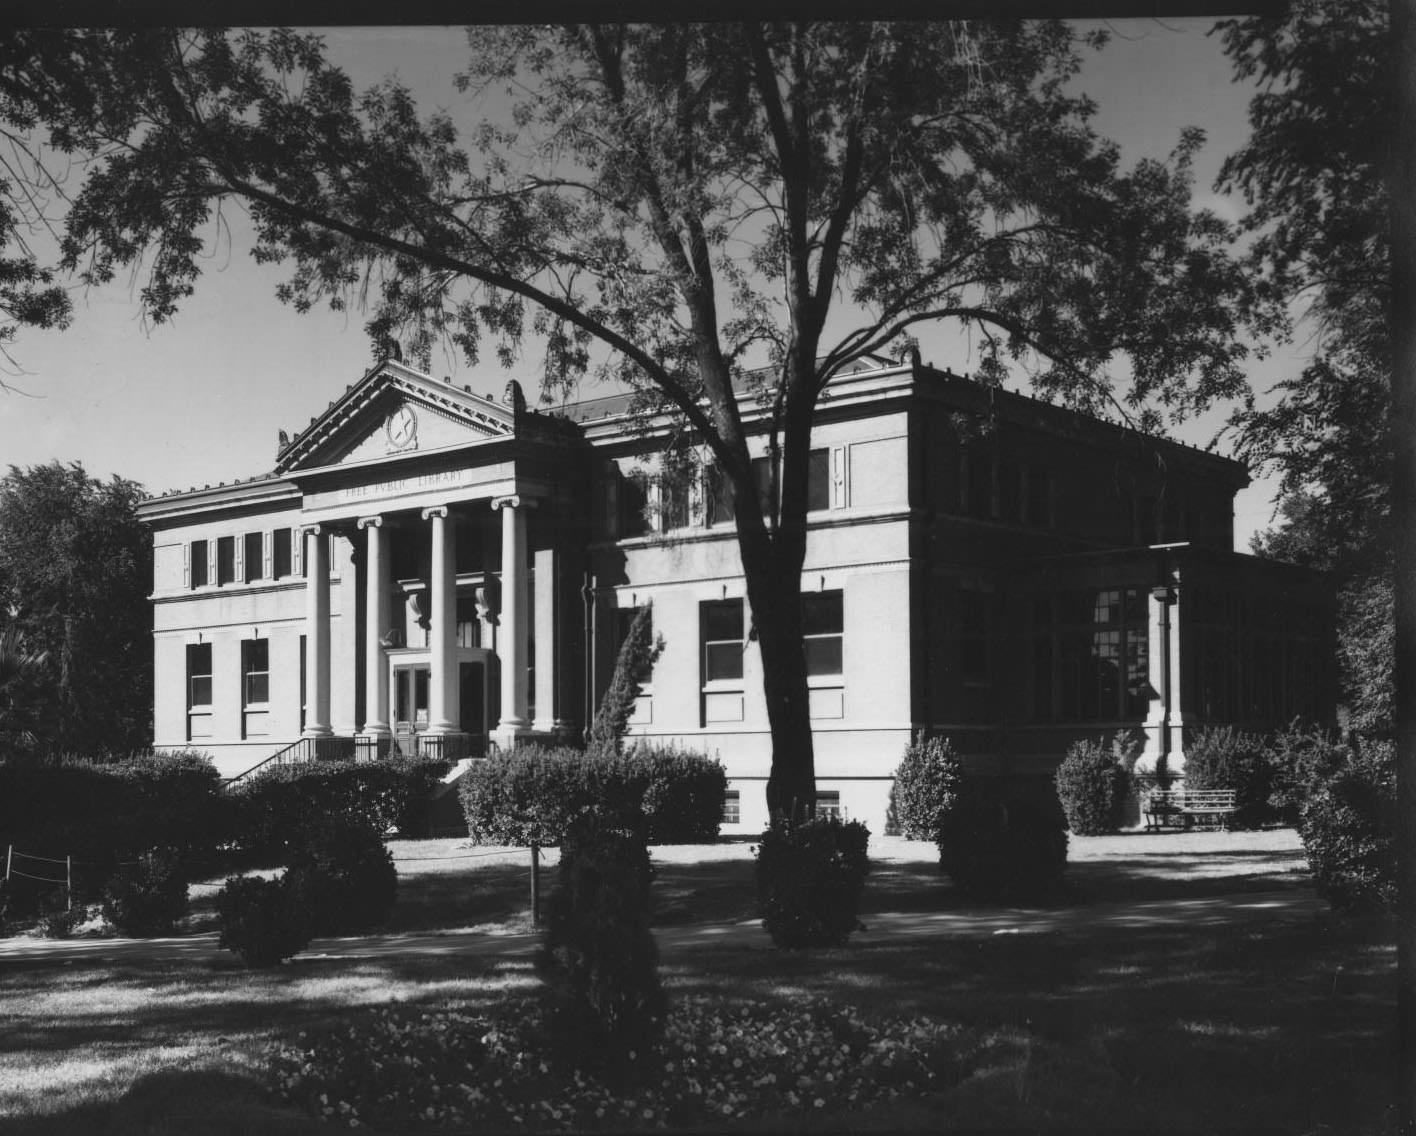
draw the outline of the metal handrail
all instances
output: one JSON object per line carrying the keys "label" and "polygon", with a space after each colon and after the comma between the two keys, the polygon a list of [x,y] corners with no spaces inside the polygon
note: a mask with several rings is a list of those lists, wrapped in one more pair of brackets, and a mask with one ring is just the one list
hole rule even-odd
{"label": "metal handrail", "polygon": [[376,761],[397,753],[407,756],[435,757],[454,762],[467,758],[482,758],[488,755],[488,740],[484,734],[425,735],[420,733],[411,735],[414,745],[411,753],[404,749],[405,737],[374,738],[350,736],[336,736],[316,738],[302,737],[244,771],[223,781],[227,788],[266,768],[328,760],[366,762]]}

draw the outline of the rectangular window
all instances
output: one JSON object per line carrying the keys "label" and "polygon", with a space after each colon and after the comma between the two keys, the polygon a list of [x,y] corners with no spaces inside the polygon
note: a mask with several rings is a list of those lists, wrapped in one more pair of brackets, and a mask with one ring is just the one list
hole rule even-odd
{"label": "rectangular window", "polygon": [[701,604],[701,617],[704,681],[741,680],[743,675],[744,605],[742,598]]}
{"label": "rectangular window", "polygon": [[841,675],[843,668],[843,592],[835,591],[803,594],[802,601],[803,639],[808,676]]}
{"label": "rectangular window", "polygon": [[212,737],[212,645],[208,643],[188,644],[186,651],[188,740]]}
{"label": "rectangular window", "polygon": [[739,790],[726,790],[724,800],[724,807],[722,819],[722,825],[736,825],[741,823],[741,807],[740,794]]}
{"label": "rectangular window", "polygon": [[712,525],[735,520],[735,499],[731,480],[724,474],[715,468],[710,468],[706,474],[704,493],[707,511],[707,524]]}
{"label": "rectangular window", "polygon": [[660,517],[660,530],[665,532],[687,526],[689,522],[689,486],[682,477],[666,476],[659,482]]}
{"label": "rectangular window", "polygon": [[269,700],[269,639],[259,639],[242,642],[242,685],[243,707],[249,707],[253,704],[266,704]]}
{"label": "rectangular window", "polygon": [[208,542],[204,540],[197,540],[190,543],[191,587],[196,588],[205,586],[209,583],[208,566]]}
{"label": "rectangular window", "polygon": [[1052,654],[1055,650],[1058,685],[1057,717],[1061,720],[1086,722],[1133,721],[1144,718],[1149,706],[1148,645],[1148,619],[1145,590],[1136,588],[1113,588],[1093,591],[1063,593],[1059,598],[1059,626],[1049,636],[1047,628],[1037,628],[1035,678],[1038,684],[1035,710],[1040,718],[1050,717],[1051,707],[1041,695],[1045,675],[1050,683]]}
{"label": "rectangular window", "polygon": [[647,503],[646,486],[641,478],[631,475],[618,484],[619,535],[626,538],[644,535],[649,530],[646,519]]}
{"label": "rectangular window", "polygon": [[[830,508],[830,452],[828,448],[811,449],[808,454],[807,479],[807,512],[823,510]],[[752,466],[764,517],[770,517],[772,469],[770,456],[753,459]]]}
{"label": "rectangular window", "polygon": [[272,535],[273,553],[273,576],[276,580],[292,576],[292,530],[288,528],[282,528],[274,531]]}
{"label": "rectangular window", "polygon": [[217,544],[217,586],[225,585],[235,581],[235,536],[218,537]]}
{"label": "rectangular window", "polygon": [[259,532],[244,534],[244,582],[250,582],[262,579],[264,575],[264,556],[263,552],[264,534]]}
{"label": "rectangular window", "polygon": [[817,817],[841,817],[840,791],[836,790],[818,790],[817,794],[816,813]]}

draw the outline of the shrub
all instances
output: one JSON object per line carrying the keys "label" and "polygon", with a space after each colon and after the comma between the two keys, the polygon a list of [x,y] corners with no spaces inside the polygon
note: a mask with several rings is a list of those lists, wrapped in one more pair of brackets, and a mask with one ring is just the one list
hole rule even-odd
{"label": "shrub", "polygon": [[896,771],[891,796],[893,811],[901,835],[914,840],[935,840],[941,822],[954,802],[963,773],[961,757],[953,751],[947,738],[931,736],[921,729],[906,748],[902,760]]}
{"label": "shrub", "polygon": [[292,899],[306,914],[312,934],[338,934],[362,932],[386,923],[397,897],[397,871],[377,829],[356,815],[335,813],[321,820],[295,847],[284,881]]}
{"label": "shrub", "polygon": [[1191,789],[1233,789],[1236,794],[1236,811],[1230,819],[1231,826],[1241,828],[1257,828],[1274,816],[1269,804],[1272,783],[1272,770],[1259,737],[1236,731],[1229,727],[1202,729],[1185,747],[1184,786]]}
{"label": "shrub", "polygon": [[1032,781],[999,777],[968,777],[937,835],[941,866],[959,889],[971,898],[983,902],[1043,897],[1058,880],[1066,865],[1068,842],[1065,819],[1051,784],[1039,778]]}
{"label": "shrub", "polygon": [[135,864],[121,868],[108,883],[103,902],[103,917],[124,936],[147,937],[173,934],[177,923],[188,911],[188,882],[180,857],[174,849],[154,849],[142,855]]}
{"label": "shrub", "polygon": [[778,948],[800,948],[843,945],[854,931],[865,929],[858,919],[859,903],[869,865],[867,853],[869,832],[864,823],[819,816],[803,820],[775,817],[755,851],[758,904],[765,928]]}
{"label": "shrub", "polygon": [[1397,900],[1397,820],[1395,747],[1389,742],[1371,742],[1348,757],[1341,767],[1317,776],[1301,809],[1299,829],[1318,891],[1339,912],[1394,912]]}
{"label": "shrub", "polygon": [[591,724],[587,749],[598,756],[609,756],[619,753],[642,686],[651,677],[653,668],[665,646],[663,639],[653,635],[652,604],[646,604],[636,614],[620,647],[611,679]]}
{"label": "shrub", "polygon": [[256,967],[273,966],[303,950],[310,938],[307,921],[283,881],[267,880],[257,877],[231,877],[218,895],[217,902],[220,929],[219,946],[235,953],[249,965]]}
{"label": "shrub", "polygon": [[627,823],[620,814],[590,808],[573,821],[564,835],[557,888],[550,897],[543,964],[553,967],[563,998],[559,1036],[583,1056],[609,1056],[612,1066],[631,1051],[644,1052],[657,1031],[665,1004],[657,973],[658,953],[649,925],[649,890],[652,873],[643,827]]}
{"label": "shrub", "polygon": [[1299,823],[1302,806],[1322,781],[1352,761],[1353,755],[1350,746],[1317,728],[1305,729],[1296,721],[1270,739],[1265,748],[1265,759],[1270,767],[1271,789],[1268,803],[1274,815],[1284,823],[1296,827]]}
{"label": "shrub", "polygon": [[571,820],[587,809],[618,812],[635,824],[642,816],[648,839],[656,843],[694,842],[715,838],[722,814],[727,778],[720,761],[670,747],[636,746],[624,755],[595,755],[569,747],[546,747],[530,743],[473,764],[460,780],[459,791],[470,835],[475,842],[506,845],[559,844]]}
{"label": "shrub", "polygon": [[380,832],[400,831],[407,835],[423,835],[427,829],[427,805],[438,781],[450,767],[446,761],[399,757],[375,762],[319,761],[272,767],[234,785],[229,793],[236,817],[234,839],[243,851],[256,860],[279,861],[326,817],[337,814],[356,818]]}
{"label": "shrub", "polygon": [[205,755],[186,751],[172,754],[143,753],[100,762],[77,757],[62,757],[40,760],[0,760],[0,830],[18,851],[60,859],[68,855],[89,870],[73,873],[76,894],[98,898],[118,862],[134,859],[156,845],[199,857],[210,857],[223,837],[221,783],[215,767]]}
{"label": "shrub", "polygon": [[1138,740],[1129,732],[1113,735],[1109,745],[1102,739],[1082,740],[1072,744],[1055,772],[1054,786],[1070,832],[1079,835],[1096,835],[1118,831],[1123,821],[1123,812],[1132,784],[1131,772],[1138,754]]}

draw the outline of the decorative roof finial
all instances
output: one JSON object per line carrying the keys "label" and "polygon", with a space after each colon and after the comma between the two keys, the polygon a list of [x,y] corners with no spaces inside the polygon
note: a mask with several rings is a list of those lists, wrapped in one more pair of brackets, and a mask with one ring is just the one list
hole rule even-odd
{"label": "decorative roof finial", "polygon": [[525,414],[527,407],[525,397],[520,384],[512,378],[506,385],[503,402],[512,407],[515,414]]}

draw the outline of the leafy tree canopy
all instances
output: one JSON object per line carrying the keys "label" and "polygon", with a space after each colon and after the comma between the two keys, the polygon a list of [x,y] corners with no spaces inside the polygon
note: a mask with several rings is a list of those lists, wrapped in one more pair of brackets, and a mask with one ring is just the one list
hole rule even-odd
{"label": "leafy tree canopy", "polygon": [[[0,91],[46,127],[51,145],[88,163],[66,218],[62,265],[92,284],[143,263],[142,305],[153,320],[167,319],[195,286],[214,221],[231,202],[250,212],[257,258],[287,266],[279,297],[296,306],[365,304],[376,351],[399,343],[420,360],[442,339],[473,361],[489,348],[507,365],[537,338],[547,394],[565,389],[590,372],[641,391],[644,407],[675,411],[732,488],[747,588],[763,658],[775,760],[768,801],[814,800],[799,596],[812,412],[831,373],[863,353],[901,349],[921,322],[951,320],[971,327],[986,347],[979,378],[996,383],[1010,364],[1024,363],[1040,393],[1086,409],[1124,409],[1147,429],[1244,390],[1242,319],[1264,328],[1274,320],[1267,296],[1228,254],[1229,228],[1213,214],[1190,210],[1191,164],[1202,135],[1184,131],[1169,160],[1128,167],[1090,125],[1093,104],[1072,90],[1084,44],[1061,22],[972,24],[745,24],[472,28],[461,90],[492,113],[466,130],[444,112],[421,115],[409,90],[392,79],[361,93],[325,58],[319,38],[286,32],[18,32],[0,47]],[[759,505],[737,392],[747,387],[768,410],[774,489]]]}
{"label": "leafy tree canopy", "polygon": [[152,577],[151,539],[134,512],[144,493],[137,484],[116,477],[105,483],[88,477],[80,466],[54,463],[21,470],[13,466],[0,481],[0,633],[12,662],[0,706],[0,757],[19,752],[69,752],[92,756],[130,751],[151,744],[151,614],[147,599]]}

